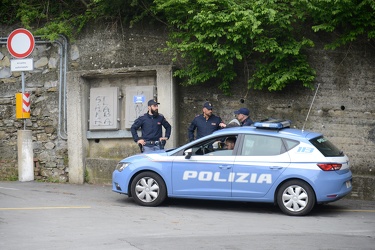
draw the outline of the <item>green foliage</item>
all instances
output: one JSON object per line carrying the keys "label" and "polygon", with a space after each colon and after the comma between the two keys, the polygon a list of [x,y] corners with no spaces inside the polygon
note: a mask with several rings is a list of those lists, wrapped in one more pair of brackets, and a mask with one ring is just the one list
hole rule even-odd
{"label": "green foliage", "polygon": [[184,79],[184,85],[200,84],[212,80],[220,81],[219,87],[225,94],[230,94],[230,87],[236,79],[239,65],[244,67],[249,88],[277,91],[281,90],[289,84],[296,82],[307,88],[312,88],[316,73],[309,64],[305,53],[306,49],[314,46],[313,42],[304,36],[305,31],[326,32],[334,34],[338,38],[327,44],[325,48],[334,49],[364,37],[371,42],[375,37],[375,0],[369,0],[65,0],[61,1],[49,0],[1,0],[0,24],[13,25],[17,24],[30,30],[36,35],[40,35],[50,40],[55,40],[61,33],[72,40],[90,22],[106,22],[119,23],[121,27],[126,24],[131,25],[138,21],[159,21],[171,28],[167,51],[172,53],[174,62],[182,67],[176,71],[175,75]]}
{"label": "green foliage", "polygon": [[322,31],[336,34],[337,38],[333,42],[326,45],[326,49],[335,49],[341,46],[354,41],[361,37],[363,37],[369,40],[375,38],[375,0],[304,0],[310,14],[314,22],[312,28],[315,32]]}
{"label": "green foliage", "polygon": [[17,21],[16,10],[17,10],[17,6],[14,2],[14,0],[1,0],[0,15],[0,24],[12,25],[13,24]]}
{"label": "green foliage", "polygon": [[66,0],[62,1],[50,0],[1,0],[2,4],[0,11],[0,24],[12,25],[16,24],[30,30],[33,34],[42,36],[46,39],[55,40],[61,33],[71,39],[77,36],[85,25],[91,22],[107,21],[112,22],[129,22],[139,16],[144,15],[147,4],[153,2],[149,0]]}
{"label": "green foliage", "polygon": [[188,62],[187,66],[176,71],[176,76],[186,79],[185,85],[199,84],[210,79],[216,79],[221,81],[219,88],[230,95],[230,86],[236,78],[236,65],[243,63],[247,64],[256,65],[256,69],[249,81],[249,86],[258,89],[266,88],[271,91],[283,89],[286,85],[295,81],[300,81],[305,86],[311,88],[316,73],[309,65],[302,51],[305,48],[313,46],[312,41],[298,35],[294,30],[293,26],[298,26],[298,21],[305,16],[293,7],[290,1],[224,0],[196,0],[192,1],[170,0],[155,0],[157,10],[165,15],[171,28],[170,38],[168,43],[169,49],[173,51],[177,62],[181,57]]}
{"label": "green foliage", "polygon": [[15,174],[8,175],[4,177],[4,175],[1,179],[0,177],[0,181],[17,181],[18,179],[18,175],[17,173],[13,173]]}
{"label": "green foliage", "polygon": [[[260,56],[260,60],[255,61],[257,70],[249,81],[249,86],[255,89],[261,89],[266,88],[270,91],[278,91],[284,89],[289,84],[293,82],[300,82],[305,87],[312,88],[312,84],[315,78],[315,72],[308,63],[305,55],[299,52],[303,45],[305,43],[312,47],[312,42],[305,39],[300,42],[292,41],[287,42],[281,47],[274,45],[269,48],[270,53],[265,53]],[[266,42],[261,45],[267,44]]]}

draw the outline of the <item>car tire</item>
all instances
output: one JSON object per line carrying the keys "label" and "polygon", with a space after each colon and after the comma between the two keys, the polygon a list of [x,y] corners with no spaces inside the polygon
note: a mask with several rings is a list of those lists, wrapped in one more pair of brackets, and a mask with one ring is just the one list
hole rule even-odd
{"label": "car tire", "polygon": [[166,186],[162,178],[157,174],[153,172],[142,172],[135,176],[131,183],[131,193],[134,200],[137,204],[144,206],[157,206],[163,202],[166,198]]}
{"label": "car tire", "polygon": [[314,208],[316,201],[315,194],[313,190],[309,184],[303,181],[299,180],[290,180],[281,185],[278,190],[277,195],[277,203],[280,209],[286,214],[292,216],[302,216],[307,214]]}

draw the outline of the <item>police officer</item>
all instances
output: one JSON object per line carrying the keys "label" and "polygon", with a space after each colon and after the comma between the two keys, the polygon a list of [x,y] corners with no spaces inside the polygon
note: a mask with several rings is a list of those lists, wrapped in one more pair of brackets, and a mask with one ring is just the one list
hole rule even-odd
{"label": "police officer", "polygon": [[[131,131],[133,139],[137,144],[142,146],[141,148],[142,152],[148,152],[157,150],[161,149],[169,138],[171,133],[171,126],[168,122],[163,115],[158,113],[158,105],[161,103],[158,103],[154,100],[149,100],[148,103],[148,112],[136,119],[131,127]],[[141,138],[138,136],[137,131],[141,127],[142,136]],[[162,126],[165,128],[165,137],[163,137]]]}
{"label": "police officer", "polygon": [[235,115],[237,120],[240,122],[241,126],[250,126],[254,123],[253,122],[249,116],[249,109],[245,108],[240,108],[239,110],[235,111],[234,112]]}
{"label": "police officer", "polygon": [[198,139],[205,136],[210,134],[219,129],[222,128],[226,127],[226,125],[222,120],[221,118],[217,116],[212,113],[213,105],[209,102],[205,102],[203,106],[203,113],[195,117],[188,128],[188,133],[189,141],[193,141],[194,139],[194,134],[195,130],[197,130],[196,137],[196,139]]}

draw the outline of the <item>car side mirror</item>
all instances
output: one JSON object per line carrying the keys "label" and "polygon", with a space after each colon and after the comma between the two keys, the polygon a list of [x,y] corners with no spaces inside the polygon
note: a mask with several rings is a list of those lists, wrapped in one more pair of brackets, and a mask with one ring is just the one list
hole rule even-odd
{"label": "car side mirror", "polygon": [[186,159],[190,159],[192,155],[192,148],[188,149],[184,152],[185,158]]}

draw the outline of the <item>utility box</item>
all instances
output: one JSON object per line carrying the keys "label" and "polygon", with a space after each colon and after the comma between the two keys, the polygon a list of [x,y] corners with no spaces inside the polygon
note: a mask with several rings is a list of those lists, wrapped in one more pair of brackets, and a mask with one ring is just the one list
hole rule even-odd
{"label": "utility box", "polygon": [[156,86],[127,86],[126,89],[126,105],[125,116],[125,128],[130,129],[135,120],[140,116],[148,112],[148,101],[156,97]]}
{"label": "utility box", "polygon": [[103,88],[90,88],[90,105],[89,130],[118,130],[120,122],[119,114],[120,92],[118,87],[107,87]]}

